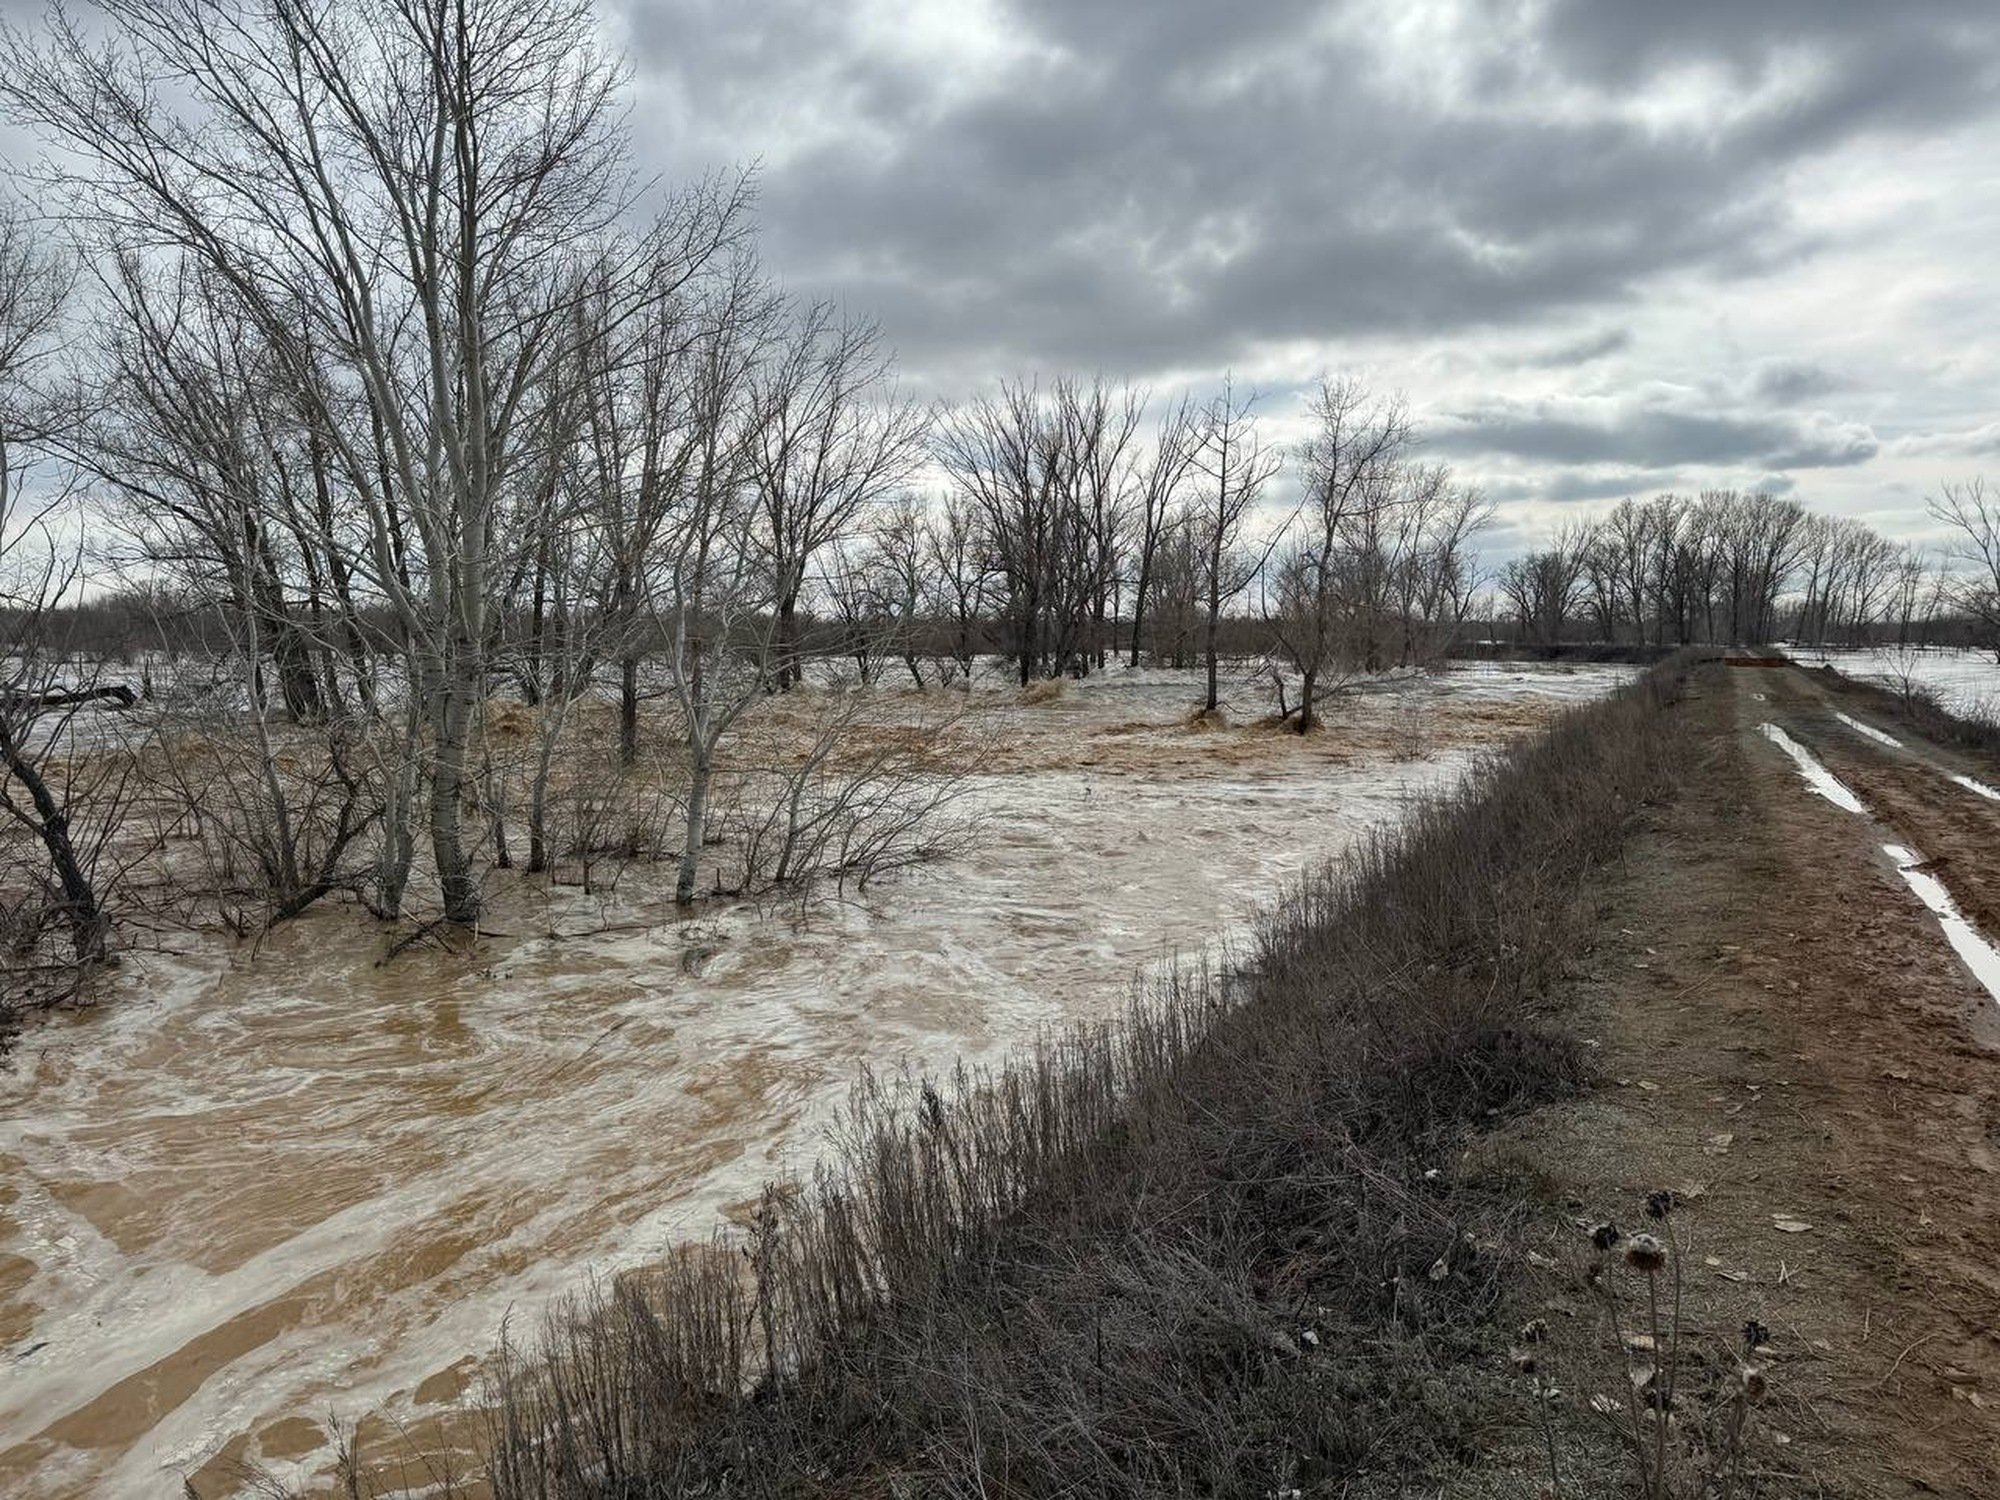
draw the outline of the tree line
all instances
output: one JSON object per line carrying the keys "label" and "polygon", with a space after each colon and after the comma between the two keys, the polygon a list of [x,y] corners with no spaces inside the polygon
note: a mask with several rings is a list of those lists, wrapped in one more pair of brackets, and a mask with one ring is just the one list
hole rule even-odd
{"label": "tree line", "polygon": [[2000,512],[1978,482],[1945,486],[1929,511],[1953,540],[1938,550],[1889,540],[1862,521],[1819,514],[1795,499],[1725,490],[1624,500],[1599,519],[1566,522],[1547,544],[1507,562],[1496,579],[1496,617],[1511,623],[1518,641],[1547,649],[1569,640],[1663,646],[1709,643],[1764,644],[1783,639],[1812,645],[1919,644],[2000,645],[2000,545]]}

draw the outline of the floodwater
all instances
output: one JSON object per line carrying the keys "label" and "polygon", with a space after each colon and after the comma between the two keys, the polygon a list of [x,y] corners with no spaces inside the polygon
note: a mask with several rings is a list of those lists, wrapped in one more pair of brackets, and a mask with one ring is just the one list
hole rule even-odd
{"label": "floodwater", "polygon": [[[1036,709],[998,693],[976,711],[1011,749],[968,787],[977,835],[968,851],[807,915],[737,905],[677,920],[654,875],[629,869],[608,895],[522,883],[496,889],[491,935],[466,954],[420,946],[383,965],[384,934],[346,908],[317,912],[250,949],[188,935],[181,952],[134,954],[114,1001],[30,1032],[0,1077],[0,1491],[29,1500],[169,1495],[218,1454],[260,1462],[284,1483],[326,1482],[330,1418],[420,1424],[463,1400],[474,1364],[504,1326],[530,1330],[554,1297],[710,1230],[782,1166],[806,1164],[857,1068],[994,1060],[1052,1023],[1114,1010],[1139,972],[1232,934],[1290,877],[1464,772],[1478,752],[1626,679],[1626,668],[1484,668],[1407,681],[1342,707],[1332,732],[1315,739],[1187,725],[1189,679],[1159,672],[1110,677]],[[200,1480],[205,1497],[229,1488],[213,1466]]]}

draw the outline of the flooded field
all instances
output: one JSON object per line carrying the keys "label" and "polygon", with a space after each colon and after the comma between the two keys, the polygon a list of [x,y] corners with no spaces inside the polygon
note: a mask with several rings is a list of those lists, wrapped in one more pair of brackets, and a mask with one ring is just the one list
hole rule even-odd
{"label": "flooded field", "polygon": [[1806,666],[1830,665],[1847,675],[1901,691],[1912,686],[1933,692],[1948,711],[1964,717],[1989,720],[2000,719],[2000,666],[1992,652],[1948,647],[1882,647],[1847,649],[1786,648],[1788,657]]}
{"label": "flooded field", "polygon": [[968,784],[974,836],[966,853],[808,911],[735,905],[676,918],[659,873],[633,868],[595,895],[523,881],[496,886],[490,934],[464,953],[419,946],[384,964],[385,934],[349,908],[319,910],[254,947],[189,936],[175,951],[134,954],[113,1002],[29,1031],[0,1081],[0,1491],[40,1499],[168,1495],[193,1473],[204,1496],[229,1492],[215,1456],[258,1461],[286,1483],[309,1484],[331,1463],[329,1419],[421,1424],[464,1400],[477,1359],[506,1324],[528,1330],[552,1298],[712,1229],[779,1167],[806,1162],[857,1069],[995,1058],[1052,1023],[1112,1010],[1140,972],[1230,936],[1293,874],[1395,816],[1410,796],[1459,777],[1477,754],[1626,679],[1629,668],[1479,667],[1395,682],[1337,705],[1329,731],[1304,741],[1263,728],[1190,727],[1191,676],[1114,674],[1035,707],[995,690],[971,710],[998,749]]}

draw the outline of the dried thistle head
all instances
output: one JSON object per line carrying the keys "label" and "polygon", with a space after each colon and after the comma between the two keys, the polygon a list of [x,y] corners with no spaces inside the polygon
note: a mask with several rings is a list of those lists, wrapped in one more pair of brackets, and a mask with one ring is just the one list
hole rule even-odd
{"label": "dried thistle head", "polygon": [[1656,1274],[1666,1266],[1667,1252],[1665,1246],[1654,1236],[1642,1233],[1634,1236],[1625,1244],[1624,1257],[1627,1264],[1637,1271],[1650,1276]]}
{"label": "dried thistle head", "polygon": [[1660,1189],[1649,1193],[1645,1201],[1645,1212],[1648,1218],[1658,1221],[1666,1219],[1678,1204],[1677,1196],[1670,1189]]}
{"label": "dried thistle head", "polygon": [[1752,1404],[1761,1403],[1767,1393],[1768,1383],[1766,1371],[1762,1366],[1746,1363],[1740,1367],[1738,1373],[1739,1385],[1745,1399]]}
{"label": "dried thistle head", "polygon": [[1517,1372],[1524,1375],[1534,1375],[1538,1368],[1537,1356],[1531,1349],[1516,1348],[1510,1351],[1510,1360]]}
{"label": "dried thistle head", "polygon": [[1623,1236],[1615,1224],[1605,1222],[1597,1225],[1591,1231],[1590,1238],[1594,1247],[1601,1253],[1609,1252],[1621,1242]]}
{"label": "dried thistle head", "polygon": [[1745,1322],[1742,1329],[1746,1351],[1753,1353],[1760,1347],[1768,1343],[1770,1339],[1770,1330],[1759,1321],[1753,1318]]}
{"label": "dried thistle head", "polygon": [[1517,1336],[1520,1342],[1525,1345],[1533,1345],[1545,1342],[1548,1336],[1549,1328],[1546,1319],[1536,1318],[1522,1326],[1518,1331]]}

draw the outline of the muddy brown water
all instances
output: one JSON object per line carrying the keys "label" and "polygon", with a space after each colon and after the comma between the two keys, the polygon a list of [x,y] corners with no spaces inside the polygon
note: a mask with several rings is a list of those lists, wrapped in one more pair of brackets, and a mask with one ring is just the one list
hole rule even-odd
{"label": "muddy brown water", "polygon": [[968,790],[978,833],[970,852],[807,915],[742,905],[677,919],[655,874],[628,868],[611,891],[496,884],[490,936],[463,953],[419,947],[384,965],[385,935],[347,909],[320,910],[248,948],[187,936],[176,953],[135,954],[112,1002],[31,1031],[0,1079],[0,1489],[28,1500],[167,1495],[205,1465],[203,1495],[227,1491],[214,1457],[255,1460],[289,1484],[325,1483],[333,1420],[411,1426],[451,1414],[503,1324],[530,1330],[556,1297],[709,1231],[778,1169],[805,1164],[858,1067],[997,1059],[1048,1025],[1113,1009],[1140,972],[1235,933],[1286,879],[1463,773],[1477,753],[1630,676],[1626,668],[1508,669],[1457,672],[1358,700],[1332,733],[1307,742],[1254,729],[1189,729],[1186,678],[1138,673],[1029,709],[1000,694],[981,710],[1014,749]]}

